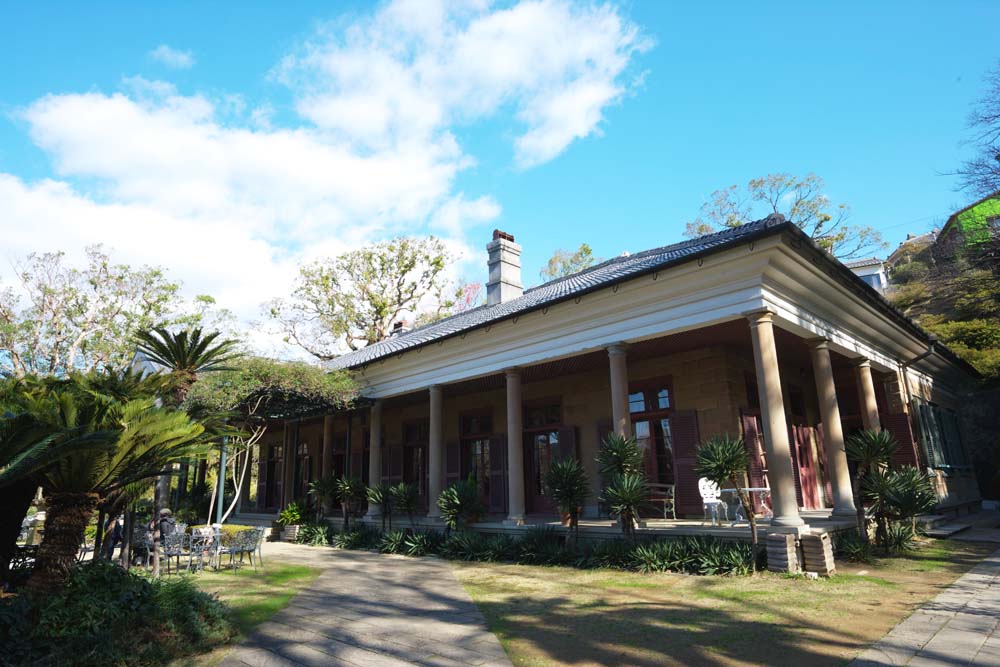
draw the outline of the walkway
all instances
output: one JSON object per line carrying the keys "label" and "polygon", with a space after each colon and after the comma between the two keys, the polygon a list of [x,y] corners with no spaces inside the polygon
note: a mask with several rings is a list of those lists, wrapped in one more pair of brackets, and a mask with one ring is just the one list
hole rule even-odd
{"label": "walkway", "polygon": [[905,665],[913,667],[938,667],[962,665],[973,665],[983,667],[1000,667],[1000,549],[959,579],[934,599],[898,625],[882,639],[851,663],[851,667],[875,667]]}
{"label": "walkway", "polygon": [[266,544],[265,564],[271,559],[311,565],[325,569],[310,588],[297,595],[286,608],[260,626],[246,642],[233,649],[220,667],[280,667],[305,665],[319,667],[512,667],[496,637],[490,633],[480,612],[453,575],[448,562],[427,558],[413,558],[276,543]]}

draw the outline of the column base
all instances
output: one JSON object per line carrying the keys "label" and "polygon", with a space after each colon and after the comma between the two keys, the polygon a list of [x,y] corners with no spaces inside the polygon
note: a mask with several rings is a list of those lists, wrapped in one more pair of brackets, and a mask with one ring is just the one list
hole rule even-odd
{"label": "column base", "polygon": [[811,533],[810,525],[803,523],[799,525],[776,525],[773,523],[765,529],[768,534],[790,534],[798,536]]}
{"label": "column base", "polygon": [[510,516],[502,522],[503,525],[512,527],[523,526],[525,525],[525,521],[523,516]]}

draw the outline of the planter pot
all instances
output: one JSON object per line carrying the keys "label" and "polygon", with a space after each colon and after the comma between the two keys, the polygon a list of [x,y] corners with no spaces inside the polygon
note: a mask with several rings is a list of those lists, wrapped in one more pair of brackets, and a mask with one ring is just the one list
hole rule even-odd
{"label": "planter pot", "polygon": [[295,542],[297,537],[300,526],[296,524],[294,525],[289,525],[284,527],[281,534],[281,540],[287,542]]}

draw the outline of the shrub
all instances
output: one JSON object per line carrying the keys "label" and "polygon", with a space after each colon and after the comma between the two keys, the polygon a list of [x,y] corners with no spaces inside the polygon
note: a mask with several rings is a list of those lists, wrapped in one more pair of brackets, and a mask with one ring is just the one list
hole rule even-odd
{"label": "shrub", "polygon": [[586,567],[621,569],[628,569],[631,565],[631,555],[632,547],[621,539],[614,540],[600,540],[590,543],[580,560],[579,565]]}
{"label": "shrub", "polygon": [[637,570],[644,573],[661,572],[685,572],[689,557],[685,541],[674,539],[664,539],[638,545],[629,552],[629,564]]}
{"label": "shrub", "polygon": [[344,476],[336,480],[336,499],[341,504],[344,522],[343,527],[345,531],[349,529],[351,516],[361,516],[366,509],[366,488],[360,478]]}
{"label": "shrub", "polygon": [[45,667],[67,665],[113,665],[127,667],[162,665],[179,658],[201,652],[230,638],[235,632],[224,606],[213,597],[200,591],[186,577],[152,581],[124,570],[108,562],[99,560],[77,568],[71,574],[65,586],[43,597],[28,593],[0,601],[0,643],[3,647],[3,664],[27,664]]}
{"label": "shrub", "polygon": [[442,536],[435,531],[411,533],[405,540],[405,554],[411,556],[423,556],[435,554],[441,546],[442,540]]}
{"label": "shrub", "polygon": [[446,537],[440,547],[439,553],[442,557],[453,560],[477,561],[486,560],[486,554],[489,542],[485,536],[471,531],[456,531]]}
{"label": "shrub", "polygon": [[297,502],[290,502],[285,508],[280,511],[277,522],[283,526],[298,525],[303,522],[305,514],[305,510],[302,505]]}
{"label": "shrub", "polygon": [[451,530],[464,526],[474,521],[485,509],[479,495],[478,488],[474,479],[470,477],[442,490],[437,502],[441,512],[441,516],[447,527]]}
{"label": "shrub", "polygon": [[888,527],[886,539],[886,546],[889,553],[895,553],[911,551],[915,548],[915,538],[916,534],[912,526],[908,523],[898,522],[894,522]]}
{"label": "shrub", "polygon": [[333,532],[330,526],[325,522],[311,522],[300,525],[296,540],[298,543],[313,546],[325,546],[330,544],[333,536]]}
{"label": "shrub", "polygon": [[504,534],[492,535],[487,539],[483,553],[483,560],[491,562],[506,562],[515,560],[517,553],[517,547],[516,542],[511,536]]}
{"label": "shrub", "polygon": [[331,542],[335,547],[343,549],[374,549],[380,546],[381,538],[381,532],[377,529],[363,524],[352,529],[333,534]]}
{"label": "shrub", "polygon": [[755,552],[758,544],[758,535],[755,512],[750,496],[746,490],[749,458],[744,440],[740,438],[733,438],[727,435],[713,437],[698,446],[696,473],[714,482],[720,486],[728,482],[736,489],[739,500],[750,525],[752,547]]}
{"label": "shrub", "polygon": [[616,433],[607,435],[598,452],[597,461],[600,473],[608,477],[629,474],[642,474],[644,470],[644,461],[643,452],[638,446],[634,438],[626,437]]}
{"label": "shrub", "polygon": [[[236,535],[244,531],[249,530],[254,528],[254,526],[237,524],[223,524],[220,528],[222,546],[234,546]],[[206,528],[212,528],[212,526],[203,524],[189,527],[188,532],[193,534],[195,530],[200,530]]]}
{"label": "shrub", "polygon": [[834,537],[834,547],[836,556],[842,559],[855,562],[868,563],[872,561],[872,549],[870,543],[860,537],[855,530],[839,532]]}
{"label": "shrub", "polygon": [[385,531],[387,520],[389,529],[393,526],[391,520],[394,503],[390,485],[383,483],[366,488],[366,495],[369,503],[379,506],[381,513],[382,530]]}
{"label": "shrub", "polygon": [[378,548],[381,553],[392,554],[399,554],[404,552],[407,533],[401,530],[396,530],[383,534],[379,543]]}
{"label": "shrub", "polygon": [[562,536],[551,526],[537,526],[529,529],[517,543],[517,562],[525,564],[551,564],[551,558],[562,545]]}

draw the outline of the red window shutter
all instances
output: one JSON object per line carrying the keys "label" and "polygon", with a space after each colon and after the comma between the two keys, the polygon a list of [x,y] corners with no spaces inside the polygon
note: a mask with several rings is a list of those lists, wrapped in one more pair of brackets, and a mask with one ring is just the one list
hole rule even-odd
{"label": "red window shutter", "polygon": [[792,465],[797,504],[800,509],[804,506],[801,480],[801,475],[799,459],[798,444],[799,434],[797,425],[788,427],[789,446]]}
{"label": "red window shutter", "polygon": [[831,478],[832,472],[828,462],[825,438],[825,430],[822,423],[818,423],[815,430],[817,441],[817,445],[821,465],[824,472],[824,480],[825,500],[831,507],[833,504],[833,498]]}
{"label": "red window shutter", "polygon": [[895,438],[899,446],[892,456],[891,461],[892,466],[912,466],[919,467],[919,459],[917,453],[916,443],[909,416],[905,413],[898,413],[893,415],[883,416],[881,419],[885,429]]}
{"label": "red window shutter", "polygon": [[505,434],[491,437],[490,444],[490,476],[488,512],[493,513],[507,513],[507,458],[506,453],[507,443]]}
{"label": "red window shutter", "polygon": [[461,454],[460,443],[457,441],[447,442],[445,448],[445,487],[450,486],[461,480]]}
{"label": "red window shutter", "polygon": [[698,516],[702,514],[702,506],[700,494],[698,490],[698,476],[695,470],[697,459],[697,450],[700,440],[696,411],[678,411],[670,418],[673,441],[675,496],[677,512],[679,516]]}

